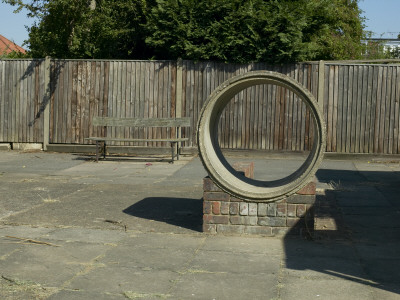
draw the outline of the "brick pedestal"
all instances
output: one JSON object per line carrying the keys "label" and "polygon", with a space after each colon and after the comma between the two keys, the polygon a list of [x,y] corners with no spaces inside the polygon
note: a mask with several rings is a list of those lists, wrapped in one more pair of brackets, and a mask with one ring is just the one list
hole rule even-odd
{"label": "brick pedestal", "polygon": [[[203,179],[203,232],[211,233],[242,234],[252,234],[272,236],[286,234],[286,233],[301,234],[309,233],[313,228],[313,206],[315,202],[316,186],[315,181],[311,182],[297,193],[284,199],[269,203],[258,203],[251,200],[245,201],[232,196],[219,189],[209,177]],[[232,166],[238,171],[244,172],[246,177],[253,178],[254,170],[254,163],[238,163]]]}

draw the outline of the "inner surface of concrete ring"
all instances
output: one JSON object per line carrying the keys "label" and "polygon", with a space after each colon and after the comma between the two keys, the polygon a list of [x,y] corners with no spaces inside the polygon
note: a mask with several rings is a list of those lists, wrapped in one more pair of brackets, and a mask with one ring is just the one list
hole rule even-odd
{"label": "inner surface of concrete ring", "polygon": [[[252,71],[229,79],[216,88],[207,99],[200,114],[197,129],[197,139],[199,154],[205,169],[218,187],[233,196],[247,201],[264,202],[276,201],[295,193],[311,181],[323,157],[323,152],[325,148],[325,125],[318,104],[312,94],[294,79],[279,73],[268,71]],[[309,110],[313,121],[314,129],[314,142],[309,155],[302,165],[294,172],[284,178],[272,181],[264,181],[247,178],[233,169],[222,153],[218,140],[218,127],[219,119],[224,108],[235,95],[247,88],[263,84],[269,84],[283,87],[292,92],[305,103]]]}

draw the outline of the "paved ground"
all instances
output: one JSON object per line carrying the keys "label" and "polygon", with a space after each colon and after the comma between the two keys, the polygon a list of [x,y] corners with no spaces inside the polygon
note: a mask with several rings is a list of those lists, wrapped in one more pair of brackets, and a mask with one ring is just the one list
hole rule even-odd
{"label": "paved ground", "polygon": [[[155,160],[112,160],[96,163],[82,155],[52,153],[1,151],[0,156],[0,299],[268,299],[400,299],[400,159],[348,160],[325,160],[317,174],[319,188],[337,204],[347,230],[330,238],[311,241],[291,236],[272,238],[257,236],[212,236],[201,233],[202,179],[206,174],[198,158],[186,158],[174,164]],[[260,156],[231,157],[231,160],[255,160],[257,178],[268,178],[268,174],[283,174],[298,164],[299,158],[287,157],[280,161]]]}

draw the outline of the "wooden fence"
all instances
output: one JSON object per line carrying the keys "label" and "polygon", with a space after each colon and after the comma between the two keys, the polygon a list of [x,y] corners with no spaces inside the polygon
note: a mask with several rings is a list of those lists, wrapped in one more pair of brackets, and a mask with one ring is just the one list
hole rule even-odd
{"label": "wooden fence", "polygon": [[8,60],[0,60],[0,142],[8,142],[39,143],[43,142],[43,101],[46,89],[44,77],[44,60],[22,60],[18,61]]}
{"label": "wooden fence", "polygon": [[[253,149],[278,150],[290,150],[299,151],[308,150],[312,142],[312,131],[310,131],[310,117],[304,104],[283,88],[266,85],[249,88],[243,91],[230,101],[223,112],[219,125],[219,139],[221,147],[226,148]],[[208,96],[219,84],[235,75],[257,70],[269,70],[282,73],[296,79],[310,90],[316,97],[318,90],[318,76],[317,69],[318,65],[304,64],[281,66],[270,66],[263,64],[237,65],[230,65],[214,63],[196,63],[185,61],[183,67],[183,100],[184,98],[183,109],[185,116],[192,118],[193,125],[188,134],[191,145],[195,145],[195,129],[202,106]]]}
{"label": "wooden fence", "polygon": [[[102,128],[97,128],[92,125],[93,116],[126,117],[175,117],[175,106],[176,62],[168,61],[155,62],[141,61],[109,61],[55,60],[51,68],[53,92],[51,96],[50,143],[73,144],[85,144],[84,138],[104,133]],[[141,138],[146,137],[166,137],[171,133],[166,129],[139,129],[118,129],[108,130],[107,136],[122,138],[131,136]],[[152,146],[153,142],[147,145]],[[142,146],[147,144],[142,142]],[[113,143],[119,145],[122,143]]]}
{"label": "wooden fence", "polygon": [[324,113],[327,126],[327,145],[326,150],[330,152],[351,153],[375,153],[400,154],[400,134],[399,130],[400,124],[399,106],[400,92],[400,65],[348,65],[326,64],[325,69]]}
{"label": "wooden fence", "polygon": [[[190,138],[184,147],[196,147],[196,126],[201,109],[208,96],[219,84],[235,75],[254,70],[271,70],[285,74],[299,81],[315,96],[322,107],[327,127],[327,151],[345,153],[373,153],[400,154],[400,110],[399,105],[400,65],[306,63],[281,66],[270,66],[263,64],[238,65],[209,62],[177,61],[123,61],[101,60],[53,60],[0,60],[0,142],[21,143],[85,144],[84,138],[99,134],[118,137],[167,137],[174,133],[164,129],[119,129],[109,130],[105,133],[92,125],[93,116],[132,117],[173,117],[185,116],[191,118],[192,128],[184,130],[183,135]],[[245,90],[236,95],[225,108],[220,121],[219,139],[221,147],[228,148],[302,151],[309,149],[313,141],[313,128],[310,116],[304,104],[294,95],[283,88],[267,85],[260,85]],[[143,143],[139,146],[165,146],[161,143]],[[46,75],[46,61],[49,68],[49,76]]]}

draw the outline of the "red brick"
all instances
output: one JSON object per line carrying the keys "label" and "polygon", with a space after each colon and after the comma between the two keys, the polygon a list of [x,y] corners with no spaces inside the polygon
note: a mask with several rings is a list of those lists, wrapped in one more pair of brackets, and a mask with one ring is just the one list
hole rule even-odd
{"label": "red brick", "polygon": [[212,211],[214,215],[219,215],[220,213],[221,202],[217,201],[213,201],[212,204]]}
{"label": "red brick", "polygon": [[241,202],[244,200],[231,196],[230,199],[231,202]]}
{"label": "red brick", "polygon": [[267,210],[268,204],[264,203],[258,203],[258,208],[257,215],[260,216],[267,216]]}
{"label": "red brick", "polygon": [[244,218],[241,216],[231,216],[230,219],[230,223],[233,225],[242,225],[244,222]]}
{"label": "red brick", "polygon": [[290,217],[295,217],[296,215],[296,205],[294,204],[288,204],[287,207],[287,216]]}
{"label": "red brick", "polygon": [[249,216],[257,216],[257,207],[258,209],[257,203],[249,203],[248,207],[249,206],[248,210],[249,208],[249,213],[248,211]]}
{"label": "red brick", "polygon": [[208,214],[204,214],[203,217],[203,225],[206,224],[212,224],[212,215]]}
{"label": "red brick", "polygon": [[207,177],[206,176],[203,180],[203,190],[206,192],[222,192],[222,190],[216,185],[215,184],[211,178]]}
{"label": "red brick", "polygon": [[277,203],[277,216],[284,217],[282,216],[286,216],[287,212],[287,204],[285,203]]}
{"label": "red brick", "polygon": [[225,215],[229,214],[229,209],[230,203],[228,202],[221,202],[221,208],[220,210],[221,214]]}
{"label": "red brick", "polygon": [[296,213],[297,217],[304,217],[304,216],[306,212],[306,205],[304,204],[297,204]]}
{"label": "red brick", "polygon": [[300,190],[296,193],[298,194],[305,195],[315,195],[316,193],[316,183],[314,182],[310,182]]}
{"label": "red brick", "polygon": [[242,215],[248,215],[249,210],[248,203],[244,202],[240,203],[239,204],[239,214]]}
{"label": "red brick", "polygon": [[230,219],[230,223],[233,225],[242,225],[253,226],[257,225],[257,220],[259,219],[255,216],[231,216]]}
{"label": "red brick", "polygon": [[234,203],[230,203],[229,211],[230,215],[237,215],[239,212],[239,203],[237,202],[232,202]]}
{"label": "red brick", "polygon": [[302,219],[298,218],[287,218],[287,226],[290,227],[296,226],[300,221]]}
{"label": "red brick", "polygon": [[224,216],[220,215],[215,215],[217,216],[211,215],[203,215],[203,224],[228,224],[229,222],[229,216],[225,215]]}
{"label": "red brick", "polygon": [[229,194],[228,194],[224,192],[204,192],[203,196],[204,200],[211,201],[229,201],[230,197]]}
{"label": "red brick", "polygon": [[282,217],[259,217],[258,220],[258,225],[262,226],[281,227],[286,226],[286,218]]}
{"label": "red brick", "polygon": [[203,213],[206,214],[211,214],[212,210],[212,207],[211,202],[207,201],[203,201]]}

